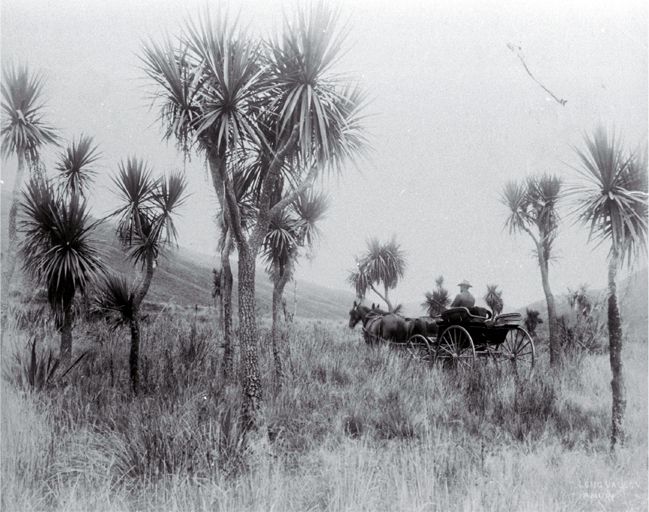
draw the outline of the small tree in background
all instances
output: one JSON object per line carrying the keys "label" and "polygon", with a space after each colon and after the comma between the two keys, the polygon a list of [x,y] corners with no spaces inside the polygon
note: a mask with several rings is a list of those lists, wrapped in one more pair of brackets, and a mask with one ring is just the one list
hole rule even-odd
{"label": "small tree in background", "polygon": [[[357,271],[350,271],[347,281],[354,287],[359,298],[364,297],[369,289],[378,295],[387,305],[389,311],[393,313],[394,309],[389,299],[389,291],[397,286],[399,279],[403,278],[407,264],[405,254],[396,241],[396,235],[383,245],[377,238],[371,238],[367,243],[367,252],[360,258],[356,258]],[[374,287],[382,284],[384,288],[383,295]]]}
{"label": "small tree in background", "polygon": [[101,155],[98,151],[98,146],[93,144],[93,137],[89,136],[80,135],[78,142],[73,139],[71,144],[60,154],[60,161],[56,168],[58,172],[57,177],[59,188],[63,193],[70,195],[77,194],[82,197],[86,197],[89,186],[94,180],[96,173],[91,166],[99,159]]}
{"label": "small tree in background", "polygon": [[439,315],[446,310],[451,301],[448,290],[444,286],[444,278],[440,275],[436,280],[436,289],[431,293],[426,291],[425,296],[426,300],[421,305],[431,317]]}
{"label": "small tree in background", "polygon": [[118,218],[117,234],[135,265],[141,264],[145,274],[138,285],[130,286],[125,279],[117,277],[107,277],[100,288],[96,303],[98,308],[111,314],[115,324],[125,323],[129,325],[131,332],[131,343],[129,361],[131,385],[134,393],[138,393],[139,379],[138,370],[140,334],[141,306],[151,284],[157,259],[164,245],[174,243],[178,235],[172,220],[175,210],[183,204],[186,185],[184,177],[180,173],[154,180],[151,171],[144,162],[133,157],[119,164],[119,176],[113,179],[123,205],[110,215]]}
{"label": "small tree in background", "polygon": [[498,285],[487,285],[487,291],[484,297],[483,297],[488,306],[493,312],[494,316],[499,315],[503,311],[504,303],[502,297],[502,291],[497,291]]}
{"label": "small tree in background", "polygon": [[5,307],[15,267],[18,247],[17,228],[17,216],[25,164],[30,168],[32,175],[38,177],[40,154],[42,148],[48,144],[56,144],[59,138],[54,128],[42,118],[45,105],[42,100],[43,80],[41,74],[32,74],[27,66],[3,68],[2,93],[2,121],[0,132],[2,138],[1,152],[4,159],[16,154],[18,160],[8,221],[8,246],[3,248],[2,271],[2,302]]}
{"label": "small tree in background", "polygon": [[642,255],[646,255],[647,221],[647,148],[645,143],[634,152],[626,152],[614,134],[599,126],[592,136],[585,137],[586,151],[575,148],[583,166],[578,171],[584,182],[573,190],[579,220],[590,228],[589,239],[596,238],[610,243],[608,262],[608,321],[610,362],[612,373],[612,416],[611,449],[615,449],[616,443],[623,443],[625,435],[624,418],[626,407],[626,393],[622,360],[623,334],[617,295],[616,277],[619,267],[626,262],[629,266]]}
{"label": "small tree in background", "polygon": [[536,334],[536,329],[539,324],[543,323],[543,321],[540,317],[540,312],[536,310],[532,310],[526,307],[526,313],[524,322],[525,328],[530,335],[533,336]]}
{"label": "small tree in background", "polygon": [[550,287],[549,276],[549,263],[553,256],[553,246],[558,232],[559,220],[557,205],[562,197],[562,180],[555,176],[545,174],[527,178],[524,183],[508,182],[502,193],[501,202],[509,208],[509,215],[504,226],[509,229],[510,234],[525,232],[531,237],[535,245],[535,252],[541,273],[543,289],[546,299],[548,313],[550,346],[550,365],[556,365],[559,361],[559,342],[557,330],[557,319],[555,301]]}
{"label": "small tree in background", "polygon": [[568,289],[567,300],[571,310],[566,314],[562,315],[558,320],[561,339],[564,352],[568,353],[581,350],[598,353],[602,353],[603,345],[602,341],[605,336],[606,326],[602,321],[602,309],[604,305],[601,300],[597,299],[593,301],[589,295],[587,284],[582,284],[575,290]]}

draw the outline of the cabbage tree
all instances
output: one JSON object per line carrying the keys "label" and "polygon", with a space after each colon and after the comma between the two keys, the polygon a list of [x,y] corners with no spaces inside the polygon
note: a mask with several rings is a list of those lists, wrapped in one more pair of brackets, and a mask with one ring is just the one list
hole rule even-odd
{"label": "cabbage tree", "polygon": [[625,441],[624,416],[626,408],[626,391],[622,358],[623,334],[617,295],[616,277],[619,269],[623,264],[631,265],[638,259],[646,255],[647,225],[647,149],[645,145],[630,153],[624,149],[620,140],[613,132],[599,126],[592,135],[585,137],[585,149],[574,148],[582,164],[577,170],[583,182],[573,190],[579,221],[589,228],[589,240],[610,244],[608,259],[608,320],[610,364],[612,372],[612,417],[611,448],[615,449],[616,445]]}

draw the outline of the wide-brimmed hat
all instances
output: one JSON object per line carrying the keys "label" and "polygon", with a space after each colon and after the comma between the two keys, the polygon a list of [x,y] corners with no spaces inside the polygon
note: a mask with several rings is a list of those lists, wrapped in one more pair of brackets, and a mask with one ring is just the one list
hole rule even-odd
{"label": "wide-brimmed hat", "polygon": [[463,280],[462,282],[457,285],[461,287],[464,286],[465,286],[469,288],[473,286],[466,280]]}

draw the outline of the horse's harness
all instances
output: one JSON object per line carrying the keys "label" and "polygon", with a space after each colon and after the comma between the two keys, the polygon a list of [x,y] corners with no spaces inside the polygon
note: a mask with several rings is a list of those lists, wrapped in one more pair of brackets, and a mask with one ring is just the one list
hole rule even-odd
{"label": "horse's harness", "polygon": [[381,340],[381,337],[372,333],[368,330],[367,324],[371,325],[374,321],[379,321],[382,319],[382,315],[370,309],[364,319],[360,312],[358,304],[356,307],[356,309],[361,317],[362,325],[362,329],[366,336],[373,341],[377,342]]}

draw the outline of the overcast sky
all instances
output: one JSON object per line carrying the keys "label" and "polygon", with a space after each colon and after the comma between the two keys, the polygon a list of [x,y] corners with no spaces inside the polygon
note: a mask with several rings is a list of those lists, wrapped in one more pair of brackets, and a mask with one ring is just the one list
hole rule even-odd
{"label": "overcast sky", "polygon": [[[302,261],[297,277],[335,288],[348,288],[344,280],[370,235],[386,240],[394,233],[410,261],[406,277],[391,296],[398,302],[420,301],[440,274],[453,294],[459,281],[469,279],[476,297],[485,294],[487,284],[498,284],[503,290],[505,309],[520,307],[543,297],[539,269],[532,255],[532,242],[525,236],[512,237],[502,229],[507,212],[498,199],[505,182],[539,172],[554,172],[570,182],[577,175],[570,167],[579,165],[573,147],[583,145],[583,135],[600,123],[618,129],[630,148],[647,141],[647,9],[645,0],[606,2],[581,1],[505,2],[392,0],[388,1],[342,1],[343,13],[353,26],[347,54],[340,67],[360,78],[371,99],[367,129],[373,149],[369,161],[343,169],[343,179],[326,183],[333,200],[328,217],[321,225],[324,237],[313,261]],[[163,141],[154,113],[149,111],[143,74],[138,64],[142,38],[160,39],[164,33],[177,34],[185,17],[198,15],[205,1],[159,1],[3,0],[1,10],[2,64],[25,63],[46,75],[47,117],[68,140],[82,133],[93,135],[103,151],[93,206],[98,216],[116,205],[109,177],[121,159],[135,153],[161,172],[184,166],[181,156]],[[568,206],[557,245],[557,259],[550,271],[551,288],[558,295],[585,282],[596,288],[606,286],[606,249],[586,244],[587,231],[572,224]],[[202,161],[195,159],[186,166],[192,195],[179,220],[181,246],[207,254],[215,254],[215,197]],[[257,33],[264,34],[281,24],[283,10],[291,12],[293,1],[232,1],[228,4]],[[530,72],[557,98],[568,101],[562,106],[528,75],[508,44],[519,46]],[[2,163],[3,188],[12,186],[15,158]],[[52,169],[56,155],[50,150],[43,159]]]}

